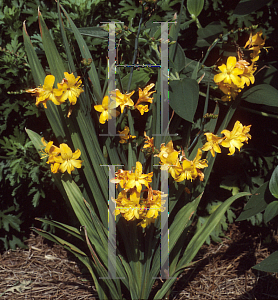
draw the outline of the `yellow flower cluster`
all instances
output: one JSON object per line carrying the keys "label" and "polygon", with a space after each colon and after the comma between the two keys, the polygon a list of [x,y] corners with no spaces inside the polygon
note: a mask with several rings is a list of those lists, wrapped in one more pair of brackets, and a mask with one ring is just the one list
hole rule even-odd
{"label": "yellow flower cluster", "polygon": [[196,156],[192,162],[183,156],[179,160],[179,152],[174,149],[172,140],[166,145],[161,143],[160,153],[154,156],[160,157],[160,162],[162,165],[162,169],[167,169],[176,182],[180,182],[184,180],[195,180],[198,176],[202,182],[204,175],[200,169],[207,167],[207,159],[201,159],[202,152],[199,148]]}
{"label": "yellow flower cluster", "polygon": [[239,61],[233,56],[228,57],[226,66],[225,63],[218,67],[221,73],[215,75],[214,78],[215,83],[217,84],[219,88],[225,95],[220,99],[223,101],[228,101],[235,100],[236,96],[241,92],[245,85],[249,86],[251,82],[253,84],[255,80],[254,73],[257,69],[255,64],[259,57],[260,49],[265,45],[265,39],[262,39],[262,30],[253,36],[251,35],[250,39],[246,42],[245,48],[253,51],[250,56],[251,58],[251,63],[247,62],[246,60],[242,59],[241,54],[239,54]]}
{"label": "yellow flower cluster", "polygon": [[[138,225],[144,228],[155,221],[155,219],[159,216],[159,212],[164,211],[165,207],[162,206],[166,201],[161,199],[166,196],[160,191],[154,190],[148,185],[152,180],[153,173],[145,174],[142,173],[142,164],[137,161],[136,163],[136,167],[134,172],[127,171],[120,169],[116,174],[116,178],[111,181],[121,186],[122,190],[115,201],[116,203],[116,210],[115,214],[117,215],[121,214],[127,221],[140,220]],[[142,192],[144,192],[147,191],[147,197],[142,197]],[[147,187],[147,189],[142,191],[142,187],[143,185]]]}
{"label": "yellow flower cluster", "polygon": [[41,86],[34,89],[29,89],[25,91],[29,93],[35,94],[36,98],[36,106],[38,106],[41,102],[46,109],[47,107],[46,102],[50,100],[56,105],[63,103],[68,99],[71,105],[75,105],[78,97],[84,91],[81,87],[82,81],[80,80],[80,76],[75,77],[73,73],[70,74],[66,72],[63,73],[65,77],[62,82],[57,84],[57,88],[53,88],[54,83],[56,78],[52,75],[48,75],[45,77],[44,84],[41,88]]}
{"label": "yellow flower cluster", "polygon": [[214,155],[215,157],[215,152],[220,153],[221,153],[221,149],[219,145],[223,146],[221,147],[229,148],[229,152],[230,151],[228,155],[233,155],[236,147],[239,151],[242,146],[243,146],[243,142],[244,142],[248,143],[248,139],[251,139],[251,135],[249,133],[251,125],[245,126],[243,126],[239,121],[235,121],[237,122],[235,123],[232,131],[226,130],[226,129],[221,132],[225,136],[221,138],[216,136],[211,133],[205,133],[207,140],[205,144],[202,148],[203,151],[210,151],[213,157]]}
{"label": "yellow flower cluster", "polygon": [[250,34],[250,38],[249,39],[246,43],[244,47],[244,48],[252,51],[252,53],[250,55],[252,61],[257,61],[259,58],[259,54],[264,46],[265,44],[266,36],[263,40],[262,35],[262,30],[261,30],[254,35]]}
{"label": "yellow flower cluster", "polygon": [[46,149],[42,150],[43,154],[42,158],[48,157],[48,159],[47,163],[50,164],[51,168],[51,172],[56,173],[59,171],[63,173],[66,171],[70,174],[76,168],[81,168],[82,162],[84,161],[78,160],[79,156],[80,158],[81,152],[78,148],[73,154],[72,151],[67,144],[60,144],[60,147],[53,145],[53,141],[49,141],[47,144],[43,138],[42,137],[42,141]]}
{"label": "yellow flower cluster", "polygon": [[101,105],[95,105],[94,108],[97,111],[101,113],[100,116],[99,121],[101,124],[105,124],[105,122],[113,117],[117,116],[121,113],[115,110],[118,106],[123,114],[125,107],[133,107],[139,111],[142,115],[149,110],[147,104],[141,104],[144,103],[152,103],[153,97],[149,97],[156,91],[148,91],[156,85],[153,83],[145,87],[143,91],[139,87],[139,97],[137,102],[135,105],[131,97],[136,91],[133,91],[129,93],[123,94],[117,89],[114,91],[112,91],[110,96],[106,96],[104,97]]}
{"label": "yellow flower cluster", "polygon": [[161,146],[159,154],[154,156],[159,157],[162,165],[161,169],[167,169],[173,178],[176,182],[180,182],[184,180],[194,180],[198,178],[202,181],[204,178],[204,173],[200,170],[208,166],[206,159],[201,159],[202,155],[202,151],[211,151],[212,156],[215,156],[215,152],[221,153],[220,145],[225,148],[229,148],[230,153],[228,155],[234,154],[236,147],[239,151],[243,145],[243,141],[247,143],[251,136],[249,133],[251,125],[244,126],[237,120],[232,131],[227,130],[223,130],[221,133],[225,136],[221,138],[211,133],[205,133],[207,141],[203,147],[198,149],[196,157],[191,161],[187,159],[184,155],[180,156],[180,153],[174,149],[172,140],[165,146],[164,142]]}

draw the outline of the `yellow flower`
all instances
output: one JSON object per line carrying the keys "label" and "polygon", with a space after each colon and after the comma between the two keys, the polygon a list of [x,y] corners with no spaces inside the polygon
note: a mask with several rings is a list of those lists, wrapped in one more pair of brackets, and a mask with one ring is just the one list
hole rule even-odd
{"label": "yellow flower", "polygon": [[223,64],[222,65],[218,67],[220,69],[221,73],[215,75],[214,78],[215,83],[218,83],[222,81],[225,83],[230,84],[234,83],[237,87],[241,87],[242,85],[241,77],[237,76],[243,74],[243,70],[240,69],[235,67],[236,65],[236,57],[234,57],[230,56],[227,61],[227,65]]}
{"label": "yellow flower", "polygon": [[196,156],[193,161],[187,160],[188,159],[183,160],[181,168],[177,170],[176,174],[173,177],[175,181],[180,182],[186,179],[187,180],[191,180],[191,181],[195,179],[199,176],[201,181],[203,180],[204,176],[204,174],[199,170],[208,166],[207,164],[207,160],[205,159],[201,159],[202,154],[202,150],[199,148],[197,152]]}
{"label": "yellow flower", "polygon": [[50,142],[46,143],[43,137],[42,140],[42,141],[45,147],[45,149],[41,152],[43,152],[42,159],[46,157],[48,157],[47,165],[48,164],[50,164],[52,173],[57,173],[60,166],[60,163],[55,162],[55,158],[61,153],[61,149],[53,144],[53,141],[48,141]]}
{"label": "yellow flower", "polygon": [[135,136],[133,136],[129,134],[130,130],[128,126],[125,126],[124,130],[122,131],[118,131],[120,134],[120,143],[124,144],[125,143],[130,139],[133,139],[137,137]]}
{"label": "yellow flower", "polygon": [[[171,141],[170,140],[166,146],[165,147],[165,143],[162,143],[160,148],[160,152],[157,156],[156,154],[155,156],[160,158],[162,164],[170,164],[170,165],[174,163],[174,164],[177,163],[173,161],[173,158],[178,156],[176,155],[180,153],[179,152],[175,150],[173,146],[173,142]],[[171,153],[175,153],[174,155]]]}
{"label": "yellow flower", "polygon": [[58,88],[59,89],[54,89],[54,93],[58,98],[59,96],[60,102],[64,102],[68,98],[71,105],[75,105],[77,100],[77,96],[78,98],[83,91],[84,91],[80,86],[82,83],[81,79],[80,81],[80,76],[75,77],[73,73],[69,74],[68,72],[64,72],[64,74],[65,78],[61,81],[63,82],[57,84]]}
{"label": "yellow flower", "polygon": [[81,168],[81,165],[83,161],[77,159],[81,156],[81,152],[78,148],[73,154],[72,151],[68,145],[63,143],[64,144],[60,144],[61,154],[60,156],[54,158],[55,162],[60,164],[59,169],[63,174],[66,170],[69,174],[76,168]]}
{"label": "yellow flower", "polygon": [[175,178],[180,175],[180,168],[181,168],[178,156],[179,152],[173,149],[173,141],[169,141],[167,145],[165,147],[165,143],[161,144],[160,152],[158,155],[154,155],[155,157],[159,157],[160,158],[160,162],[162,165],[161,169],[164,170],[168,170],[168,171],[174,179]]}
{"label": "yellow flower", "polygon": [[161,198],[166,197],[168,197],[160,191],[154,190],[151,189],[153,188],[149,188],[148,191],[148,197],[145,201],[146,203],[141,206],[142,208],[141,219],[143,220],[137,225],[144,228],[148,226],[149,224],[154,223],[155,219],[159,216],[159,213],[164,211],[165,210],[164,203],[165,205],[165,200]]}
{"label": "yellow flower", "polygon": [[202,159],[201,161],[202,151],[200,148],[197,151],[196,157],[194,158],[193,162],[193,166],[196,170],[197,174],[197,176],[199,176],[200,181],[203,181],[204,177],[204,175],[202,171],[199,169],[202,169],[206,167],[208,167],[207,161],[206,159]]}
{"label": "yellow flower", "polygon": [[140,193],[142,189],[142,185],[144,185],[147,187],[149,186],[149,182],[151,182],[151,177],[153,176],[153,172],[152,172],[148,174],[142,174],[142,165],[141,163],[137,161],[136,164],[136,168],[134,172],[135,173],[129,173],[127,174],[128,180],[125,186],[125,188],[130,189],[134,187],[136,187],[137,191],[138,192]]}
{"label": "yellow flower", "polygon": [[116,183],[116,186],[117,188],[119,183],[121,187],[123,189],[125,189],[125,185],[128,180],[127,173],[128,175],[129,171],[123,170],[121,169],[117,171],[115,175],[115,179],[111,179],[112,184],[113,183]]}
{"label": "yellow flower", "polygon": [[221,153],[221,150],[219,144],[220,143],[222,142],[223,138],[221,138],[209,132],[210,133],[204,133],[207,139],[207,141],[203,147],[202,148],[203,151],[210,151],[213,157],[215,156],[215,152],[220,153]]}
{"label": "yellow flower", "polygon": [[153,97],[149,97],[156,91],[153,91],[149,92],[149,90],[153,88],[155,85],[156,84],[152,83],[145,87],[143,91],[141,90],[143,89],[139,88],[138,93],[139,93],[139,97],[135,106],[135,108],[139,110],[140,114],[143,115],[144,113],[149,111],[148,105],[144,105],[140,103],[147,102],[152,103]]}
{"label": "yellow flower", "polygon": [[115,100],[116,102],[116,107],[120,106],[121,110],[121,113],[123,113],[125,106],[134,106],[134,103],[130,97],[136,92],[134,91],[133,91],[129,93],[123,94],[117,89],[116,90],[111,92],[111,99]]}
{"label": "yellow flower", "polygon": [[241,77],[244,83],[248,86],[250,85],[250,83],[254,84],[255,79],[254,75],[253,75],[257,68],[254,66],[254,62],[252,62],[252,64],[246,68],[245,68],[244,72]]}
{"label": "yellow flower", "polygon": [[251,125],[247,125],[249,126],[243,126],[241,136],[242,142],[244,142],[248,143],[248,139],[251,139],[251,134],[250,136],[249,132],[251,128]]}
{"label": "yellow flower", "polygon": [[138,101],[137,101],[136,105],[140,104],[138,103],[147,102],[152,103],[153,97],[150,97],[152,94],[156,92],[157,91],[153,91],[149,92],[149,90],[153,88],[155,85],[156,84],[153,83],[149,84],[149,85],[145,87],[143,91],[142,90],[141,88],[138,89],[139,95]]}
{"label": "yellow flower", "polygon": [[121,214],[127,221],[131,221],[136,219],[140,219],[141,209],[139,202],[140,200],[140,194],[136,190],[131,193],[129,199],[127,193],[127,192],[124,190],[119,193],[117,200],[116,198],[116,205],[117,203],[115,215]]}
{"label": "yellow flower", "polygon": [[108,119],[112,119],[112,115],[113,117],[117,116],[117,113],[115,109],[116,107],[116,103],[115,101],[111,102],[110,103],[109,96],[105,96],[103,99],[102,104],[100,105],[95,105],[94,108],[96,111],[101,112],[100,119],[99,117],[99,121],[101,124],[105,124],[105,123]]}
{"label": "yellow flower", "polygon": [[225,139],[220,143],[222,147],[229,148],[230,153],[227,155],[233,155],[236,147],[239,151],[242,146],[243,146],[243,142],[247,142],[249,137],[250,139],[251,137],[252,136],[248,133],[250,129],[251,125],[247,126],[243,126],[239,121],[236,121],[232,131],[227,130],[223,130],[221,133],[225,135]]}
{"label": "yellow flower", "polygon": [[258,47],[262,48],[263,47],[265,43],[266,37],[263,39],[262,36],[262,30],[261,30],[254,35],[250,34],[251,35],[250,37],[246,43],[244,47],[245,48],[249,48],[247,49],[253,50],[254,47]]}
{"label": "yellow flower", "polygon": [[232,84],[234,83],[230,84],[224,84],[223,81],[218,83],[217,82],[218,88],[226,95],[221,97],[221,100],[225,102],[228,101],[235,100],[235,99],[239,92],[241,92],[241,88],[240,90],[236,85]]}
{"label": "yellow flower", "polygon": [[184,160],[183,161],[180,170],[174,174],[172,176],[176,182],[180,182],[186,179],[187,180],[191,180],[191,181],[196,178],[198,174],[196,169],[195,169],[192,161],[186,159]]}
{"label": "yellow flower", "polygon": [[246,48],[249,50],[253,50],[253,53],[250,55],[253,61],[259,60],[257,59],[259,58],[258,56],[260,52],[260,50],[265,44],[266,36],[263,40],[262,35],[262,30],[261,30],[254,35],[250,34],[250,37],[246,43],[244,47],[245,48]]}
{"label": "yellow flower", "polygon": [[55,104],[58,105],[60,105],[63,101],[58,98],[60,97],[56,97],[55,92],[54,94],[53,86],[55,81],[55,77],[52,75],[47,75],[45,78],[43,87],[40,86],[40,87],[33,89],[26,90],[26,92],[33,93],[36,95],[36,106],[38,106],[41,102],[46,109],[47,107],[46,102],[50,100]]}
{"label": "yellow flower", "polygon": [[136,105],[135,108],[138,109],[138,110],[142,116],[144,113],[149,111],[148,105],[144,105],[140,104],[141,105]]}
{"label": "yellow flower", "polygon": [[156,151],[155,150],[154,142],[154,138],[153,137],[151,138],[146,135],[146,132],[144,132],[144,139],[147,141],[144,141],[145,145],[144,143],[143,149],[147,148],[151,148],[152,152]]}
{"label": "yellow flower", "polygon": [[201,159],[202,154],[202,150],[199,148],[198,148],[196,156],[193,160],[193,166],[198,169],[202,169],[208,166],[207,164],[207,160],[205,159]]}
{"label": "yellow flower", "polygon": [[253,85],[255,80],[255,79],[254,75],[253,75],[257,68],[254,65],[254,60],[251,65],[246,61],[244,60],[242,60],[237,62],[236,67],[241,69],[243,70],[243,74],[240,76],[243,82],[243,86],[245,83],[248,87],[250,85],[250,81]]}

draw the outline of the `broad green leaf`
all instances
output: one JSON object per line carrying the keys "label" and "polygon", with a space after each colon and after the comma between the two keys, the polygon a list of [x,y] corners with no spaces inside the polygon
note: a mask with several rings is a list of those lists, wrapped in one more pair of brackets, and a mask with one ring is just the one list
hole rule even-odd
{"label": "broad green leaf", "polygon": [[176,215],[173,222],[170,227],[169,230],[169,252],[171,252],[176,243],[180,237],[180,236],[184,230],[188,225],[189,222],[190,224],[190,220],[193,219],[194,215],[196,211],[202,195],[200,195],[200,196],[191,202],[182,207]]}
{"label": "broad green leaf", "polygon": [[30,67],[36,86],[43,85],[45,77],[46,76],[41,64],[34,49],[29,36],[27,32],[26,26],[24,21],[23,26],[23,32],[24,44],[28,59],[28,60]]}
{"label": "broad green leaf", "polygon": [[237,5],[233,13],[235,15],[241,16],[248,15],[252,13],[266,5],[270,2],[272,1],[270,0],[241,0]]}
{"label": "broad green leaf", "polygon": [[83,35],[85,35],[98,38],[107,39],[108,39],[108,32],[102,28],[100,27],[86,27],[84,28],[78,28],[79,32]]}
{"label": "broad green leaf", "polygon": [[169,86],[169,103],[173,110],[182,118],[187,121],[192,122],[197,108],[199,95],[199,87],[197,81],[189,78],[186,78],[181,80],[170,81]]}
{"label": "broad green leaf", "polygon": [[42,141],[42,137],[40,135],[33,131],[28,129],[26,129],[26,131],[30,139],[38,152],[41,157],[42,155],[42,154],[41,150],[45,147]]}
{"label": "broad green leaf", "polygon": [[273,87],[277,89],[278,87],[278,82],[275,80],[277,72],[278,71],[276,67],[276,61],[272,61],[274,62],[268,62],[268,68],[265,68],[260,71],[257,75],[256,81],[264,84],[268,84],[273,86]]}
{"label": "broad green leaf", "polygon": [[[169,65],[170,69],[171,67],[175,69],[176,72],[180,72],[184,67],[185,69],[186,62],[186,58],[183,50],[179,43],[175,43],[177,44],[170,45],[169,50]],[[174,57],[174,61],[170,60],[173,58],[171,57]],[[175,54],[174,52],[175,50]]]}
{"label": "broad green leaf", "polygon": [[[90,78],[93,85],[93,90],[99,104],[101,104],[102,100],[102,92],[100,84],[99,77],[97,72],[90,52],[82,36],[72,20],[66,11],[62,6],[60,6],[70,24],[77,42],[81,53],[82,57],[87,59],[91,58],[92,62],[90,66],[90,71],[89,69],[88,74]],[[107,47],[108,49],[108,44]]]}
{"label": "broad green leaf", "polygon": [[278,251],[277,251],[273,253],[261,262],[253,267],[252,268],[260,271],[267,272],[273,272],[278,273]]}
{"label": "broad green leaf", "polygon": [[[180,255],[184,246],[184,240],[188,235],[188,229],[191,225],[198,207],[202,194],[191,202],[188,203],[180,209],[177,214],[175,211],[175,217],[173,222],[170,227],[169,233],[169,237],[170,269],[171,275],[175,270],[180,257]],[[186,201],[186,199],[181,199],[182,201]]]}
{"label": "broad green leaf", "polygon": [[[106,246],[102,244],[102,240],[99,234],[105,234],[101,230],[101,228],[97,228],[100,222],[96,217],[92,219],[89,211],[84,201],[83,196],[79,188],[76,184],[71,178],[68,174],[64,174],[62,182],[72,207],[81,225],[86,227],[89,237],[93,239],[93,242],[96,247],[97,251],[103,252],[103,247]],[[107,260],[107,256],[106,259],[103,255],[103,258]]]}
{"label": "broad green leaf", "polygon": [[76,69],[74,63],[73,56],[72,58],[70,47],[65,30],[60,7],[59,0],[57,3],[57,7],[59,18],[59,23],[62,37],[63,41],[63,44],[67,55],[68,65],[70,73],[75,72],[76,72]]}
{"label": "broad green leaf", "polygon": [[60,83],[64,77],[64,73],[66,70],[65,66],[61,57],[50,34],[42,16],[40,12],[39,13],[39,22],[41,34],[42,39],[46,56],[48,61],[51,72],[51,74],[55,76],[55,79],[56,85],[59,81]]}
{"label": "broad green leaf", "polygon": [[269,200],[271,195],[268,188],[269,182],[266,182],[253,193],[253,194],[244,208],[244,210],[236,220],[236,221],[240,221],[245,220],[258,213],[263,211],[267,206],[268,203],[266,201],[270,202]]}
{"label": "broad green leaf", "polygon": [[69,225],[58,222],[53,220],[38,218],[35,219],[37,220],[47,224],[51,225],[63,230],[64,231],[74,236],[83,241],[84,241],[84,239],[81,234],[80,230],[76,229],[76,228]]}
{"label": "broad green leaf", "polygon": [[261,85],[254,86],[249,89],[245,92],[243,93],[241,98],[246,101],[251,103],[267,105],[267,106],[271,106],[278,107],[278,90],[271,86],[272,85],[264,84],[259,84]]}
{"label": "broad green leaf", "polygon": [[190,14],[196,16],[194,17],[198,17],[202,10],[204,6],[204,0],[187,0],[187,7],[188,11]]}
{"label": "broad green leaf", "polygon": [[[143,90],[145,86],[150,79],[152,74],[147,68],[139,68],[139,70],[135,70],[133,71],[132,80],[130,87],[130,91],[133,90],[137,89],[139,87]],[[128,73],[126,76],[125,76],[121,79],[122,85],[124,90],[127,90],[130,76]]]}
{"label": "broad green leaf", "polygon": [[276,198],[278,198],[278,165],[273,172],[269,183],[269,189],[272,195]]}
{"label": "broad green leaf", "polygon": [[278,215],[278,201],[274,201],[272,202],[266,207],[264,215],[264,222],[267,223],[271,220]]}

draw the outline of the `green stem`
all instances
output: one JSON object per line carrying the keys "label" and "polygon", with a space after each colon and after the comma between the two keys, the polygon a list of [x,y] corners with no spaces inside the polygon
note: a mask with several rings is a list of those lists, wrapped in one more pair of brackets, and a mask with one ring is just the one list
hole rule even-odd
{"label": "green stem", "polygon": [[138,44],[139,36],[144,15],[144,7],[142,4],[142,11],[139,23],[138,28],[137,34],[135,40],[135,46],[133,58],[132,63],[130,74],[127,90],[128,93],[129,91],[132,79],[133,74],[134,66],[135,63],[138,50]]}

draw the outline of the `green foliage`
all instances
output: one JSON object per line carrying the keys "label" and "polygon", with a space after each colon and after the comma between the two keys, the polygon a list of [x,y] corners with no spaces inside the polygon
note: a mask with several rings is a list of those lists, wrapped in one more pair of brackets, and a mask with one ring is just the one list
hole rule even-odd
{"label": "green foliage", "polygon": [[[221,237],[225,237],[224,231],[227,231],[228,227],[228,225],[233,223],[236,216],[233,211],[233,207],[231,207],[227,209],[226,214],[222,216],[219,222],[215,227],[214,229],[206,239],[206,243],[209,245],[211,241],[212,239],[212,241],[217,243],[222,242]],[[207,216],[200,216],[198,217],[197,230],[201,228],[206,223],[210,215],[223,203],[220,201],[213,201],[207,205],[206,209],[209,215]]]}
{"label": "green foliage", "polygon": [[188,11],[191,15],[192,17],[195,16],[193,17],[198,17],[203,9],[204,5],[204,0],[188,0],[187,3],[187,7]]}
{"label": "green foliage", "polygon": [[[0,168],[0,188],[6,192],[0,198],[0,235],[5,249],[23,245],[18,237],[24,238],[27,234],[23,226],[32,226],[34,216],[55,218],[55,212],[61,203],[57,190],[52,189],[54,181],[68,204],[72,205],[81,224],[86,226],[84,233],[66,224],[41,218],[45,227],[34,231],[60,244],[77,256],[88,267],[101,298],[122,297],[120,282],[101,281],[96,274],[107,276],[107,261],[103,249],[107,249],[107,170],[99,165],[123,163],[131,169],[137,159],[145,162],[147,168],[158,162],[157,158],[145,158],[141,152],[142,139],[121,147],[118,137],[99,137],[99,133],[105,133],[105,129],[98,127],[98,116],[91,106],[102,101],[107,89],[107,49],[108,25],[100,23],[113,20],[124,22],[116,24],[117,64],[160,64],[160,25],[153,21],[177,21],[169,24],[169,83],[171,120],[169,130],[178,136],[172,138],[175,144],[192,160],[195,156],[198,148],[204,144],[203,133],[209,131],[219,134],[229,124],[236,109],[240,112],[235,118],[245,120],[245,125],[252,124],[252,140],[246,148],[227,159],[221,153],[216,159],[208,155],[209,166],[204,173],[204,181],[197,184],[188,182],[180,188],[172,188],[168,193],[175,196],[170,200],[170,276],[177,277],[189,265],[203,243],[220,242],[228,223],[232,223],[235,217],[231,203],[241,195],[253,194],[238,220],[249,219],[253,225],[267,223],[277,216],[277,176],[269,178],[277,163],[277,129],[272,121],[277,119],[277,58],[272,48],[262,50],[255,85],[245,88],[234,103],[220,103],[221,95],[213,83],[216,66],[225,62],[227,56],[237,56],[240,50],[248,57],[243,47],[250,33],[262,29],[267,38],[267,46],[278,47],[275,35],[277,9],[273,1],[243,0],[238,3],[219,0],[207,1],[199,0],[177,1],[105,1],[61,0],[68,13],[62,10],[68,21],[63,23],[61,39],[59,20],[55,1],[5,1],[0,2],[0,52],[0,81],[3,98],[0,108],[1,157]],[[158,233],[141,232],[130,224],[128,240],[120,239],[119,249],[128,248],[131,253],[119,252],[116,263],[119,274],[128,279],[122,281],[133,299],[146,298],[158,273],[159,257],[159,237]],[[35,107],[33,99],[25,94],[23,90],[42,84],[46,74],[52,73],[60,82],[64,71],[75,72],[82,76],[85,89],[70,119],[65,118],[68,107],[56,107],[50,103],[46,111]],[[42,135],[51,140],[56,136],[58,142],[70,142],[76,148],[81,149],[84,168],[72,176],[78,185],[66,178],[62,182],[58,174],[52,178],[46,164],[38,157],[25,132],[25,127],[38,133],[27,131],[32,141],[40,151]],[[130,74],[130,68],[118,67],[116,76],[117,86],[122,91],[135,90],[155,81],[158,96],[161,88],[158,68],[142,68]],[[132,111],[124,114],[117,125],[120,130],[128,123],[133,134],[141,136],[145,128],[148,135],[156,134],[161,121],[159,97],[156,95],[148,115],[142,119]],[[46,231],[46,226],[58,227],[87,244],[96,263],[92,262],[80,248]],[[133,253],[129,243],[135,246],[139,241],[144,248],[145,233],[151,241],[147,255],[153,255],[153,261],[145,267],[142,262],[143,251]],[[155,297],[161,300],[174,283],[175,279],[168,279]],[[25,19],[29,35],[23,32],[28,62],[23,47],[21,26]],[[156,148],[170,139],[155,137]],[[41,13],[39,18],[43,39],[38,31],[37,18],[38,5]],[[159,187],[159,173],[154,171],[154,186]],[[80,62],[85,58],[93,61],[90,66],[85,66]],[[120,221],[118,225],[119,235],[123,234],[125,226]],[[215,190],[220,191],[221,199],[214,195]],[[187,195],[183,190],[190,187],[191,194]],[[202,192],[208,201],[201,202]],[[197,223],[197,230],[193,231],[194,219]],[[247,119],[250,115],[254,116],[252,122]],[[262,143],[262,137],[269,137]],[[35,83],[31,77],[30,66]],[[53,129],[48,126],[48,119]],[[138,24],[142,21],[140,31]]]}
{"label": "green foliage", "polygon": [[269,183],[269,189],[272,195],[276,198],[278,198],[278,165],[273,172]]}
{"label": "green foliage", "polygon": [[[169,90],[170,101],[169,103],[172,109],[183,119],[189,122],[193,122],[194,116],[197,108],[198,102],[199,91],[199,87],[196,81],[189,78],[185,78],[181,80],[176,80],[170,81]],[[181,105],[182,99],[186,105]]]}
{"label": "green foliage", "polygon": [[278,273],[278,251],[277,251],[273,253],[264,260],[258,264],[253,267],[253,269],[254,269],[265,272],[274,272]]}
{"label": "green foliage", "polygon": [[[278,168],[276,167],[271,176],[270,181],[263,184],[249,200],[240,216],[238,217],[237,221],[248,219],[251,221],[252,225],[260,225],[264,219],[265,225],[278,215],[278,201],[276,201],[277,197],[277,185],[278,187],[277,172]],[[260,263],[252,268],[262,271],[269,272],[278,272],[278,252],[276,251]]]}
{"label": "green foliage", "polygon": [[262,220],[262,214],[257,215],[265,210],[264,218],[264,222],[267,223],[276,216],[278,215],[278,210],[277,201],[274,199],[278,197],[276,192],[277,190],[277,166],[271,176],[270,181],[265,182],[262,186],[257,189],[244,208],[244,210],[241,214],[237,219],[237,221],[241,221],[255,216]]}
{"label": "green foliage", "polygon": [[[45,192],[48,190],[51,183],[51,176],[49,171],[47,170],[44,162],[39,160],[34,147],[30,140],[28,139],[26,134],[22,134],[18,126],[16,126],[13,133],[0,139],[1,150],[0,153],[1,160],[0,167],[0,187],[2,192],[0,200],[1,204],[0,215],[0,231],[3,243],[0,246],[6,249],[18,247],[24,247],[23,240],[27,238],[26,234],[29,232],[28,226],[34,225],[34,217],[44,205],[39,203],[46,200],[46,196]],[[42,215],[45,216],[49,214],[44,211]],[[56,199],[53,197],[52,202]],[[54,193],[50,190],[50,194]]]}
{"label": "green foliage", "polygon": [[19,42],[18,36],[15,36],[10,43],[6,44],[6,48],[0,48],[0,54],[1,52],[0,61],[0,73],[1,71],[0,79],[0,83],[2,87],[0,88],[0,92],[3,93],[8,90],[18,91],[18,84],[23,85],[21,84],[29,79],[26,74],[27,70],[27,65],[26,56],[22,48],[22,43]]}
{"label": "green foliage", "polygon": [[244,94],[243,92],[242,98],[244,101],[256,104],[261,104],[266,105],[272,107],[278,107],[278,90],[273,87],[268,85],[269,84],[262,84],[249,88]]}

